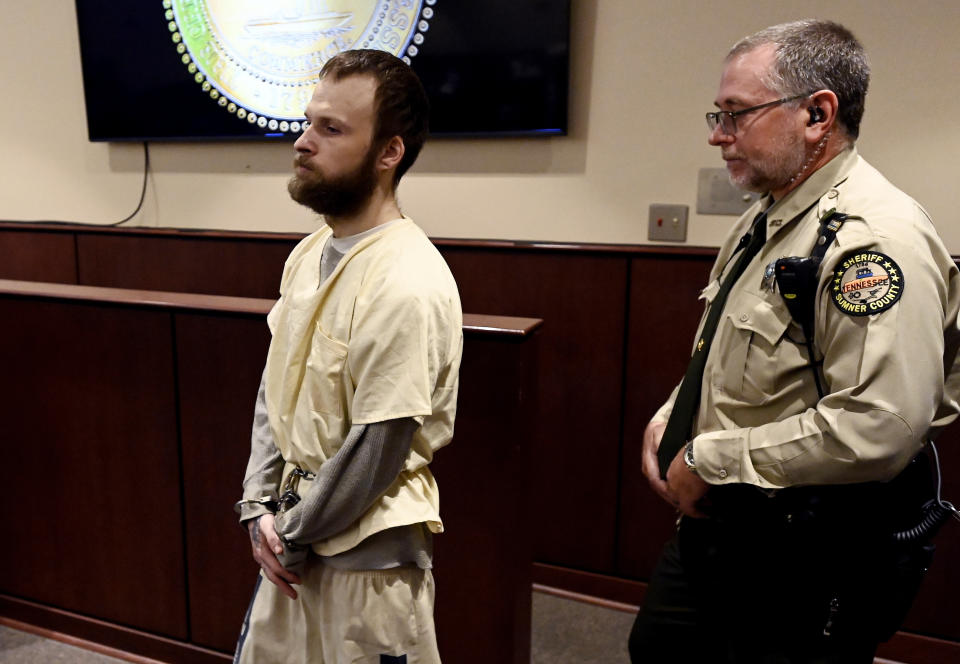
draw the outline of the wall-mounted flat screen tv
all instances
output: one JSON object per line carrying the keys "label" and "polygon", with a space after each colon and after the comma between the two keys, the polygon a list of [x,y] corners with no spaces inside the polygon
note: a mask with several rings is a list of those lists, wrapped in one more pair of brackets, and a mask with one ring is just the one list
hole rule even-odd
{"label": "wall-mounted flat screen tv", "polygon": [[431,133],[436,136],[495,136],[566,134],[569,66],[570,0],[136,0],[76,0],[89,139],[93,141],[158,141],[244,139],[293,140],[302,129],[303,112],[324,62],[336,53],[349,48],[381,48],[406,59],[420,76],[431,100]]}

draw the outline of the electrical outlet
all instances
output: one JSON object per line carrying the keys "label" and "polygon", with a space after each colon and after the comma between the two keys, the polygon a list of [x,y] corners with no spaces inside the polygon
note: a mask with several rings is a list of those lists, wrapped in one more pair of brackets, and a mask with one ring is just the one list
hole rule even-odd
{"label": "electrical outlet", "polygon": [[661,204],[651,204],[649,210],[648,240],[655,241],[684,242],[686,239],[687,223],[689,207],[685,205]]}

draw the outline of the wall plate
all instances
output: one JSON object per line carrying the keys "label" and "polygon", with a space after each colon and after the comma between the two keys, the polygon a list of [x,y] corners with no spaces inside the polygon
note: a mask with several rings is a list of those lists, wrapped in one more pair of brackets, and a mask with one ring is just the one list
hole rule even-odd
{"label": "wall plate", "polygon": [[738,189],[731,184],[725,168],[701,168],[698,173],[697,204],[696,210],[698,214],[740,215],[762,196],[759,194]]}
{"label": "wall plate", "polygon": [[648,240],[655,241],[684,242],[686,239],[687,223],[689,207],[685,205],[665,204],[651,204],[649,210]]}

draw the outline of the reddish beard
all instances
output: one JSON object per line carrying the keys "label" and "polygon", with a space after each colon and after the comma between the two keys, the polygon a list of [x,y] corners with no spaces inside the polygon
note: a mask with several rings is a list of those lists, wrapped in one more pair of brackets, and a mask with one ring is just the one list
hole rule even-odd
{"label": "reddish beard", "polygon": [[298,155],[294,163],[295,168],[300,166],[308,171],[303,174],[295,173],[288,182],[288,191],[292,199],[322,215],[334,217],[349,217],[358,214],[368,203],[377,185],[377,175],[375,167],[376,151],[372,145],[360,165],[352,171],[327,178],[310,167],[303,155]]}

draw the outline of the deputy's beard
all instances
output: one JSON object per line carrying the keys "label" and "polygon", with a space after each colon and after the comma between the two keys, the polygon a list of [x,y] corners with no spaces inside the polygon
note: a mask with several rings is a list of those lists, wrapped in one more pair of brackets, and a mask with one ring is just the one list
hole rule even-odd
{"label": "deputy's beard", "polygon": [[791,180],[799,175],[807,157],[802,135],[785,134],[773,141],[765,154],[751,158],[747,163],[748,170],[735,176],[730,176],[731,183],[736,187],[750,192],[764,193],[787,186]]}
{"label": "deputy's beard", "polygon": [[[305,175],[294,174],[288,182],[288,192],[293,200],[324,216],[337,217],[348,217],[358,214],[368,203],[377,185],[377,174],[374,166],[376,153],[371,147],[361,164],[355,170],[336,176],[327,178],[312,170]],[[295,163],[309,168],[308,164],[300,161],[299,156]]]}

